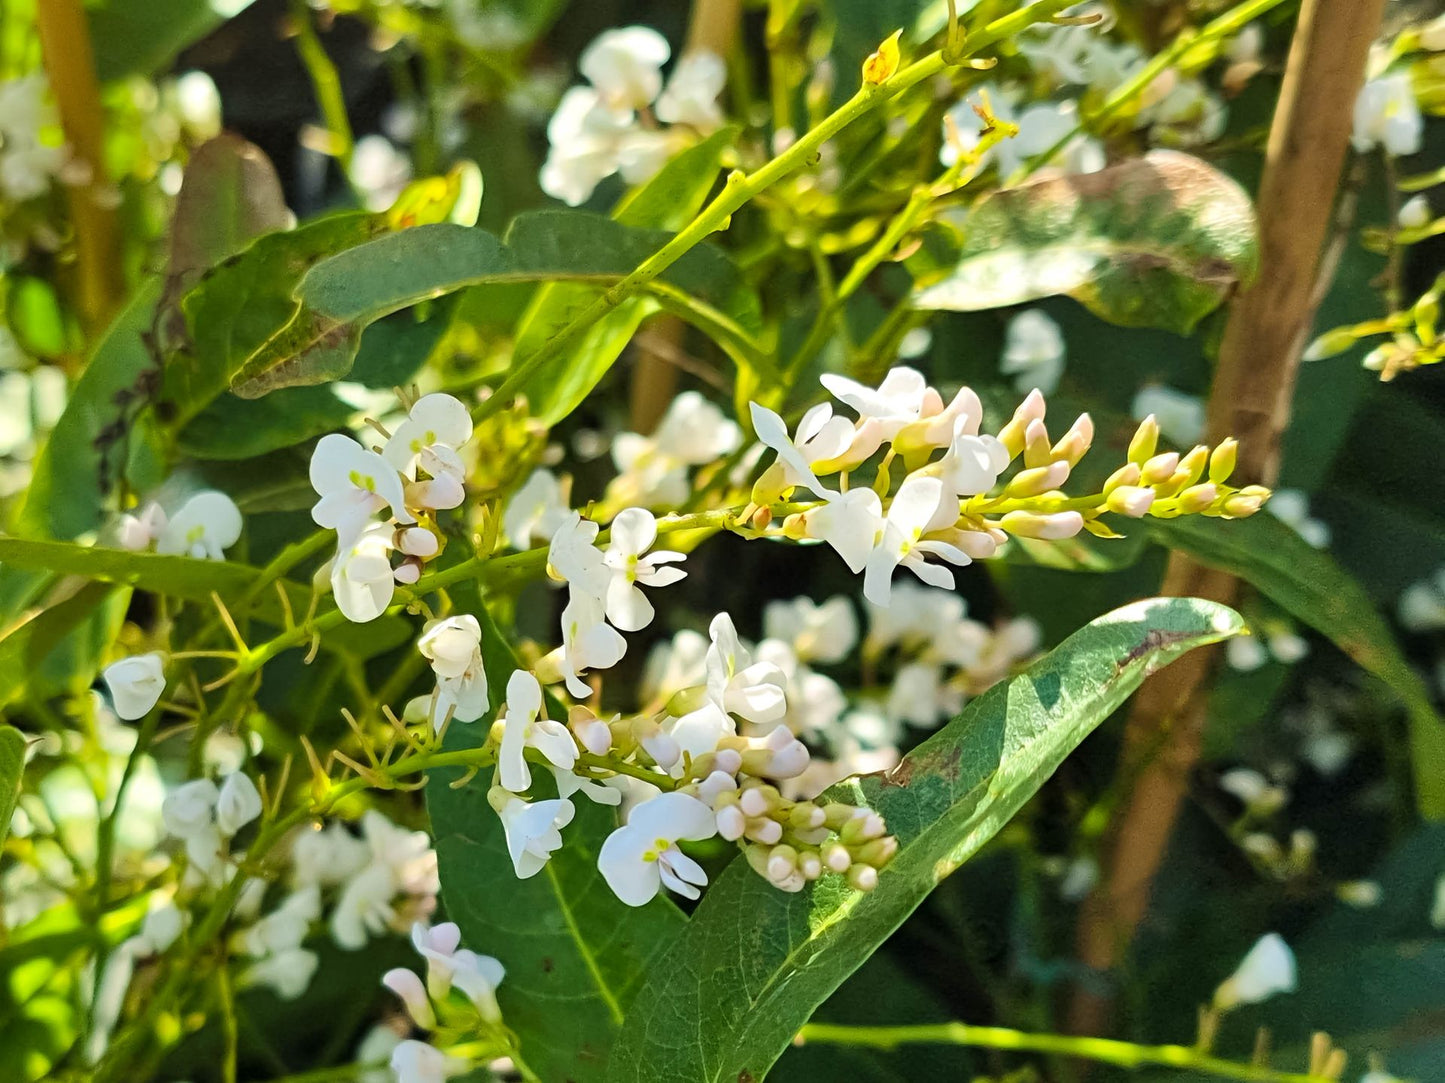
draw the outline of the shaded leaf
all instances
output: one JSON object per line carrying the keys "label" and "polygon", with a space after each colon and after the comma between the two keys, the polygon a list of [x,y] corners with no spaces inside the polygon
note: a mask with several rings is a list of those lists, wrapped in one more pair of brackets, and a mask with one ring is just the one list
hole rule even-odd
{"label": "shaded leaf", "polygon": [[1202,564],[1235,574],[1303,622],[1329,638],[1358,664],[1382,680],[1404,704],[1410,720],[1411,756],[1419,808],[1430,819],[1445,819],[1445,723],[1432,707],[1428,688],[1401,653],[1389,627],[1364,589],[1326,552],[1310,547],[1291,526],[1266,513],[1230,523],[1228,530],[1187,518],[1148,521],[1150,529],[1163,544],[1185,553]]}
{"label": "shaded leaf", "polygon": [[211,0],[147,0],[143,4],[131,0],[107,0],[99,4],[86,4],[98,78],[105,81],[136,75],[149,76],[165,70],[182,50],[249,6],[254,0],[228,0],[224,4]]}
{"label": "shaded leaf", "polygon": [[302,443],[320,434],[345,426],[355,411],[328,387],[301,387],[286,389],[257,400],[246,400],[227,394],[220,397],[197,416],[180,435],[178,445],[183,454],[202,459],[245,459]]}
{"label": "shaded leaf", "polygon": [[[625,906],[609,891],[595,865],[602,839],[616,826],[615,811],[576,797],[577,816],[565,830],[566,843],[537,876],[519,881],[513,870],[498,816],[486,801],[486,774],[453,790],[459,771],[438,769],[428,780],[427,794],[447,916],[461,927],[465,947],[500,958],[508,973],[497,994],[508,1026],[518,1035],[525,1065],[545,1083],[599,1080],[628,1005],[663,951],[686,923],[680,913],[662,898],[640,909]],[[483,627],[483,647],[494,708],[514,665],[514,655],[480,604],[473,609]],[[452,724],[445,741],[448,748],[472,747],[485,741],[491,716],[474,724]]]}
{"label": "shaded leaf", "polygon": [[59,585],[52,595],[26,612],[8,626],[0,637],[0,707],[13,702],[25,689],[45,658],[70,632],[95,611],[114,588],[112,584],[101,582],[70,581]]}
{"label": "shaded leaf", "polygon": [[888,773],[849,780],[829,791],[829,798],[877,809],[901,844],[872,894],[855,893],[833,877],[794,895],[777,891],[742,861],[735,861],[707,892],[684,933],[656,966],[630,1010],[609,1067],[609,1081],[684,1079],[691,1081],[759,1080],[819,1004],[874,951],[941,880],[969,858],[1013,816],[1080,741],[1124,701],[1145,677],[1188,650],[1226,638],[1242,628],[1238,615],[1221,606],[1195,599],[1153,599],[1124,607],[1092,622],[1022,674],[990,689]]}
{"label": "shaded leaf", "polygon": [[11,819],[19,794],[23,772],[26,740],[23,734],[12,726],[0,724],[0,846],[2,846],[8,833]]}
{"label": "shaded leaf", "polygon": [[1234,181],[1199,159],[1175,151],[1157,150],[1094,173],[1050,178],[992,193],[979,200],[961,221],[963,241],[957,264],[940,282],[924,283],[912,298],[916,308],[970,311],[1001,307],[1059,294],[1069,295],[1109,322],[1132,327],[1156,327],[1184,334],[1257,272],[1257,228],[1250,198]]}
{"label": "shaded leaf", "polygon": [[167,273],[175,278],[197,274],[240,252],[260,235],[289,228],[292,220],[275,168],[258,146],[227,132],[205,142],[193,152],[187,164],[171,223]]}

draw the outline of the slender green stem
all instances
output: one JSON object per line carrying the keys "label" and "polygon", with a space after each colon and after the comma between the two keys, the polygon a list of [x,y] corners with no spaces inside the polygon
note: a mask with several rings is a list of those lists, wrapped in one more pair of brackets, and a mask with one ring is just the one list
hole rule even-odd
{"label": "slender green stem", "polygon": [[327,151],[339,161],[349,180],[351,173],[354,142],[339,74],[315,30],[311,10],[305,0],[292,0],[292,15],[298,52],[311,80],[330,143]]}
{"label": "slender green stem", "polygon": [[1305,1073],[1286,1072],[1215,1057],[1202,1050],[1178,1045],[1147,1046],[1107,1039],[1028,1033],[1004,1028],[975,1026],[957,1022],[893,1026],[846,1026],[818,1023],[805,1024],[798,1038],[800,1043],[819,1042],[888,1050],[907,1044],[927,1043],[1053,1054],[1082,1058],[1129,1069],[1155,1066],[1202,1072],[1219,1078],[1258,1083],[1334,1083],[1327,1078]]}

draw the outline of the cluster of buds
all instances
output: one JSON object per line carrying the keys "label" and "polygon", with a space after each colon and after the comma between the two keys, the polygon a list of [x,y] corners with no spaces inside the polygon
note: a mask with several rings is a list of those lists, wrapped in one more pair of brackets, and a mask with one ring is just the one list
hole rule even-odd
{"label": "cluster of buds", "polygon": [[[960,566],[993,556],[1009,536],[1061,541],[1086,530],[1101,537],[1118,536],[1098,519],[1103,512],[1166,518],[1190,513],[1239,518],[1256,512],[1270,493],[1257,485],[1238,489],[1225,484],[1234,467],[1237,447],[1232,439],[1213,450],[1201,445],[1184,455],[1157,452],[1159,428],[1154,418],[1146,418],[1131,444],[1128,463],[1113,474],[1103,492],[1072,498],[1061,489],[1094,440],[1094,424],[1085,413],[1055,442],[1045,424],[1046,402],[1038,389],[1030,392],[996,436],[980,432],[983,413],[980,398],[965,386],[948,402],[913,369],[896,366],[876,389],[833,375],[823,377],[824,386],[859,415],[856,421],[834,416],[831,404],[821,404],[806,413],[792,436],[777,413],[754,403],[751,416],[759,439],[778,455],[754,486],[745,517],[754,529],[765,529],[772,520],[766,508],[801,487],[810,490],[820,501],[784,519],[784,536],[827,542],[855,572],[865,573],[864,594],[873,605],[888,606],[893,571],[902,565],[931,585],[953,587],[953,573],[926,557]],[[849,473],[869,462],[886,442],[887,450],[875,467],[872,487],[849,488]],[[896,489],[891,466],[900,460],[906,472]],[[836,489],[820,479],[838,474]]]}
{"label": "cluster of buds", "polygon": [[[465,498],[465,467],[457,450],[472,437],[472,421],[465,405],[449,394],[426,394],[409,405],[407,417],[392,434],[373,421],[387,443],[373,450],[342,434],[325,435],[317,444],[310,463],[310,481],[319,498],[311,513],[317,525],[338,531],[338,554],[329,567],[330,584],[338,607],[351,621],[365,622],[382,615],[391,603],[396,584],[415,585],[427,563],[439,556],[444,540],[434,518],[437,511],[459,507]],[[374,517],[383,509],[389,513],[383,521]]]}

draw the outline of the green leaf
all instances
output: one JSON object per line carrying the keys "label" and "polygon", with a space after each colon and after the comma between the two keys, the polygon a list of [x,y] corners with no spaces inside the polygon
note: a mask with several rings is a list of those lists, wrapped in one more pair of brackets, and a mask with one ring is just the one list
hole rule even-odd
{"label": "green leaf", "polygon": [[132,75],[151,76],[168,67],[179,52],[249,6],[254,0],[226,0],[225,4],[210,0],[147,0],[143,4],[131,0],[108,0],[100,5],[87,5],[87,16],[96,57],[97,76],[104,82]]}
{"label": "green leaf", "polygon": [[[0,567],[74,575],[104,583],[116,583],[183,600],[208,603],[213,593],[219,595],[239,620],[245,613],[271,626],[282,627],[286,617],[274,584],[262,585],[262,569],[230,561],[214,561],[61,542],[30,540],[0,536]],[[321,648],[364,658],[381,653],[410,639],[411,625],[397,617],[383,617],[363,625],[343,624],[321,636]],[[311,598],[310,588],[282,579],[292,614],[305,615]]]}
{"label": "green leaf", "polygon": [[1174,151],[1156,150],[1095,173],[1051,178],[993,193],[977,201],[962,222],[963,242],[957,265],[942,281],[922,284],[912,300],[917,308],[971,311],[1001,307],[1059,294],[1071,296],[1102,318],[1123,326],[1160,328],[1184,334],[1257,272],[1257,229],[1250,198],[1234,181],[1199,159]]}
{"label": "green leaf", "polygon": [[49,597],[22,615],[18,622],[11,623],[0,638],[0,707],[16,700],[40,670],[41,664],[69,633],[98,610],[114,588],[113,584],[98,581],[77,583],[72,580],[59,583]]}
{"label": "green leaf", "polygon": [[179,448],[184,454],[201,459],[226,460],[245,459],[300,444],[320,434],[345,426],[355,411],[328,387],[299,387],[284,389],[257,400],[241,399],[229,394],[223,395],[201,412],[179,436]]}
{"label": "green leaf", "polygon": [[23,734],[12,726],[0,724],[0,846],[2,846],[8,833],[11,819],[19,794],[24,766],[24,755],[27,742]]}
{"label": "green leaf", "polygon": [[1383,681],[1404,704],[1410,721],[1411,755],[1418,804],[1423,815],[1434,820],[1445,819],[1445,721],[1434,711],[1427,686],[1401,653],[1389,627],[1366,591],[1326,552],[1311,547],[1291,527],[1266,513],[1231,523],[1227,529],[1185,518],[1149,521],[1150,529],[1163,544],[1185,553],[1202,564],[1234,574],[1249,583],[1302,622],[1322,633],[1359,665]]}
{"label": "green leaf", "polygon": [[[140,445],[158,445],[153,426],[136,419],[155,378],[156,362],[146,345],[145,336],[151,331],[160,285],[156,279],[142,287],[99,342],[70,396],[64,411],[39,454],[16,526],[17,532],[31,536],[69,539],[97,528],[103,520],[109,496]],[[131,479],[141,486],[161,479]]]}
{"label": "green leaf", "polygon": [[[605,885],[595,865],[598,848],[616,824],[614,811],[577,796],[575,820],[565,829],[566,844],[537,876],[519,881],[509,859],[499,818],[486,800],[487,775],[479,776],[460,788],[451,788],[460,771],[438,770],[428,780],[427,793],[447,916],[461,927],[464,947],[499,958],[508,973],[497,994],[507,1024],[520,1038],[522,1060],[545,1083],[584,1083],[602,1079],[607,1057],[630,1001],[686,921],[670,903],[660,899],[640,909],[622,905]],[[515,664],[511,649],[480,604],[473,609],[483,628],[483,650],[494,707]],[[490,716],[474,724],[452,724],[445,740],[448,749],[481,745],[489,730]]]}
{"label": "green leaf", "polygon": [[186,167],[171,224],[167,273],[175,278],[198,274],[235,255],[263,234],[287,229],[292,220],[276,170],[258,146],[228,132],[207,141],[194,151]]}
{"label": "green leaf", "polygon": [[1188,650],[1226,638],[1242,628],[1238,614],[1212,603],[1191,599],[1152,599],[1124,607],[1092,622],[1022,674],[990,689],[888,773],[849,780],[828,791],[829,798],[877,809],[901,844],[871,895],[852,891],[834,877],[795,895],[777,891],[742,861],[735,861],[706,892],[686,931],[658,963],[631,1008],[609,1066],[609,1082],[662,1079],[710,1081],[760,1080],[815,1008],[889,936],[939,882],[980,849],[1026,802],[1072,750],[1135,689],[1145,677]]}

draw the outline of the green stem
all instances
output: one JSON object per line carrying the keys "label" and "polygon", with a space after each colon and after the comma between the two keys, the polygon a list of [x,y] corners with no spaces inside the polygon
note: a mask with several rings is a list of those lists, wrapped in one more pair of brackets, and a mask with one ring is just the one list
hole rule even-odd
{"label": "green stem", "polygon": [[1028,1033],[1004,1028],[975,1026],[957,1022],[893,1026],[847,1026],[819,1023],[805,1024],[799,1035],[799,1042],[820,1042],[887,1050],[914,1043],[942,1044],[1027,1052],[1038,1052],[1082,1058],[1129,1069],[1156,1066],[1206,1073],[1215,1077],[1257,1083],[1334,1083],[1325,1077],[1304,1073],[1293,1073],[1217,1058],[1200,1049],[1177,1045],[1148,1046],[1107,1039]]}
{"label": "green stem", "polygon": [[[864,84],[851,99],[787,149],[752,174],[733,171],[720,194],[664,246],[601,295],[535,352],[516,363],[496,392],[478,406],[473,417],[479,422],[507,407],[536,370],[564,352],[578,335],[654,280],[683,255],[713,234],[727,228],[734,213],[762,192],[812,160],[826,142],[860,118],[918,84],[933,78],[950,66],[938,50],[909,65],[880,85]],[[961,52],[959,61],[1067,8],[1073,0],[1040,0],[985,27]]]}
{"label": "green stem", "polygon": [[328,152],[340,162],[350,180],[354,142],[339,74],[315,30],[310,7],[304,0],[292,0],[292,14],[298,52],[310,78],[330,141]]}

